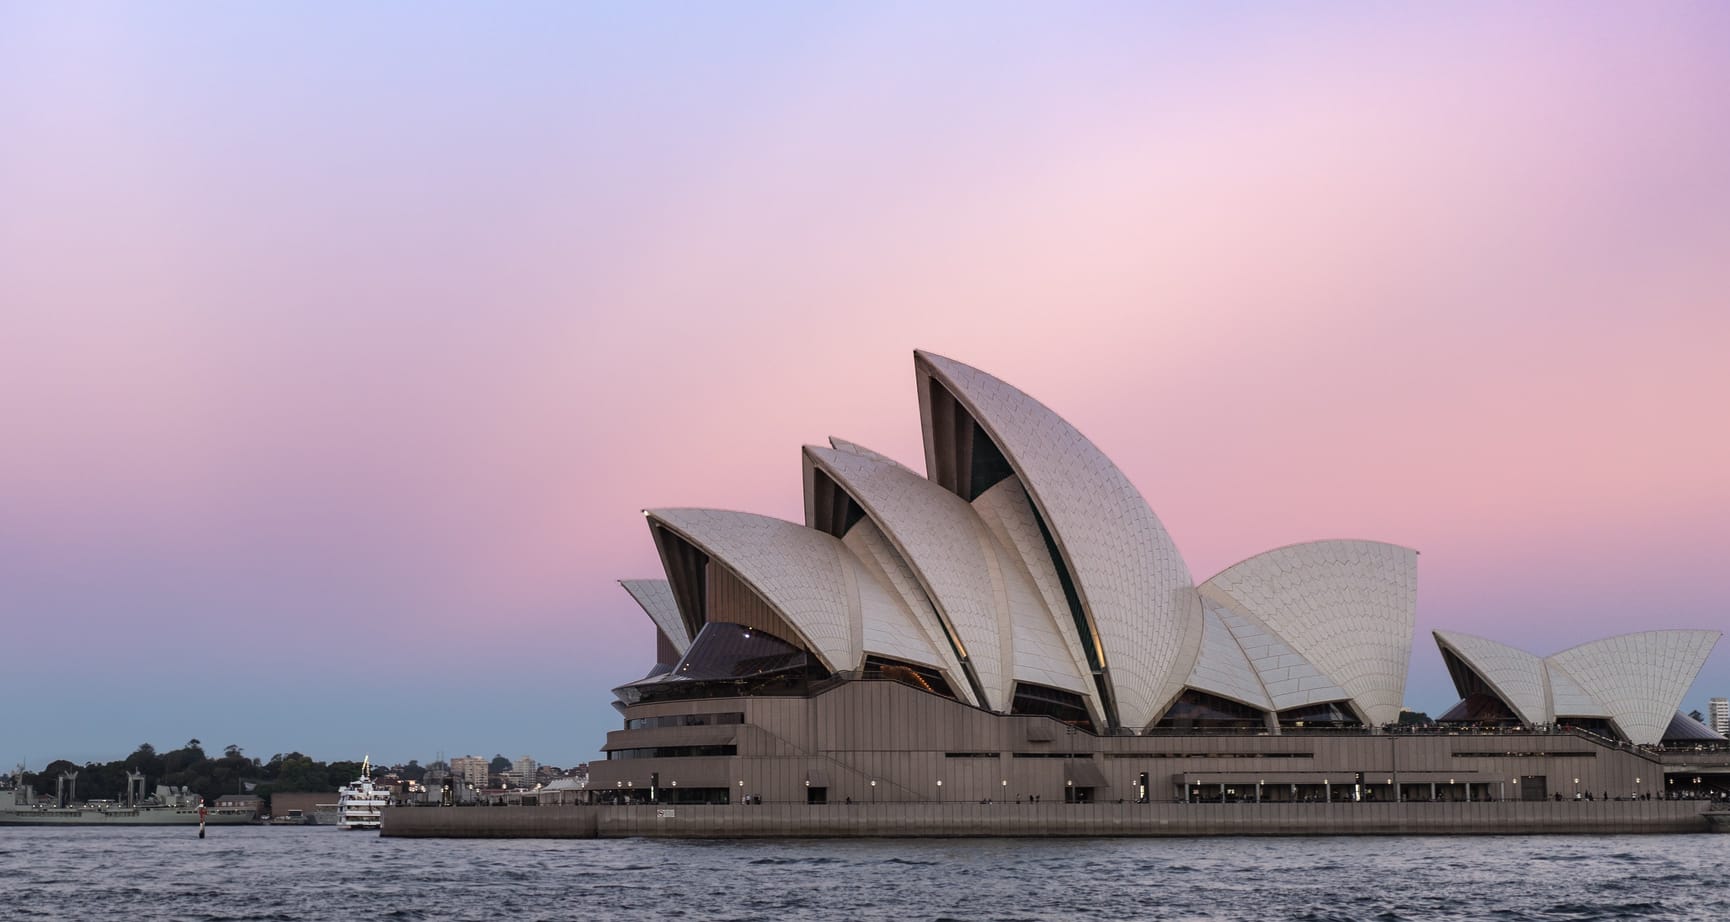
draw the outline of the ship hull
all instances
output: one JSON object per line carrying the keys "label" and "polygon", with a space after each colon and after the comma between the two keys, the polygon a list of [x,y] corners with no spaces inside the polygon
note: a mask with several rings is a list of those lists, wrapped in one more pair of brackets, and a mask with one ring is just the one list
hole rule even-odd
{"label": "ship hull", "polygon": [[[61,826],[198,826],[199,818],[197,809],[125,809],[106,810],[72,808],[67,809],[0,811],[0,825]],[[204,822],[209,826],[250,824],[254,821],[253,814],[209,811]]]}

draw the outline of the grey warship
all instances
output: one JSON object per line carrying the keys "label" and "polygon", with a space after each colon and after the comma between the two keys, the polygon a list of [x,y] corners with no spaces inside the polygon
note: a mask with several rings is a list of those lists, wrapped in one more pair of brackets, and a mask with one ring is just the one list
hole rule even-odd
{"label": "grey warship", "polygon": [[147,826],[174,825],[197,826],[202,822],[208,825],[238,825],[254,822],[252,810],[205,807],[200,796],[184,788],[158,784],[154,795],[144,796],[145,778],[142,773],[129,773],[126,795],[120,802],[76,803],[76,772],[65,772],[57,780],[55,796],[51,802],[40,803],[32,785],[20,785],[13,793],[12,804],[0,806],[0,825],[67,826]]}

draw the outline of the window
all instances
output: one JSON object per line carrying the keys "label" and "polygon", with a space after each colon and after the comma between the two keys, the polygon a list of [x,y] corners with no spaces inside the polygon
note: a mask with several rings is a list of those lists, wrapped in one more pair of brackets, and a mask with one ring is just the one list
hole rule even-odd
{"label": "window", "polygon": [[744,714],[740,712],[722,712],[676,715],[663,715],[630,719],[626,721],[625,729],[629,730],[672,727],[723,725],[736,725],[744,723]]}
{"label": "window", "polygon": [[705,745],[695,746],[648,747],[614,750],[608,753],[608,760],[652,758],[719,757],[737,755],[737,745]]}
{"label": "window", "polygon": [[1011,709],[1012,714],[1040,715],[1049,716],[1074,727],[1092,733],[1094,726],[1081,696],[1072,692],[1035,684],[1017,682]]}
{"label": "window", "polygon": [[868,678],[888,679],[951,699],[955,697],[950,687],[940,672],[931,668],[881,657],[868,655],[864,662],[864,675]]}

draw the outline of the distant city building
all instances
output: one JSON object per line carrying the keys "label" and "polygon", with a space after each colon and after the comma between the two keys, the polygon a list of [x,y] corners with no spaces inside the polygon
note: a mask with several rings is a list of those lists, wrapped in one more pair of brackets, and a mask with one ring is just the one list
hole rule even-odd
{"label": "distant city building", "polygon": [[512,782],[518,787],[533,787],[537,782],[538,762],[530,756],[524,755],[514,761],[509,776]]}
{"label": "distant city building", "polygon": [[471,755],[450,759],[450,771],[453,776],[477,788],[483,788],[488,784],[489,760],[485,758]]}
{"label": "distant city building", "polygon": [[215,806],[224,809],[239,809],[248,810],[256,814],[262,812],[262,800],[258,795],[250,794],[226,794],[218,796]]}
{"label": "distant city building", "polygon": [[1709,700],[1708,715],[1708,725],[1715,732],[1721,735],[1730,736],[1730,698],[1720,697],[1714,697]]}

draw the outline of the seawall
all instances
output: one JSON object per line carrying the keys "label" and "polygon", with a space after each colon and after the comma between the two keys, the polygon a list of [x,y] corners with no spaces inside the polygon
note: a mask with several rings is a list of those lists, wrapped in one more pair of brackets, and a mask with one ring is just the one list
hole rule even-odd
{"label": "seawall", "polygon": [[1706,801],[1646,801],[1439,803],[1256,804],[879,804],[682,806],[462,807],[392,807],[385,811],[382,835],[389,837],[522,838],[670,837],[675,838],[1142,836],[1459,835],[1568,835],[1700,833],[1709,831]]}

